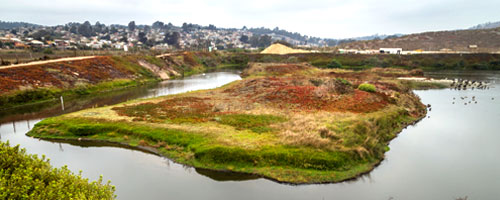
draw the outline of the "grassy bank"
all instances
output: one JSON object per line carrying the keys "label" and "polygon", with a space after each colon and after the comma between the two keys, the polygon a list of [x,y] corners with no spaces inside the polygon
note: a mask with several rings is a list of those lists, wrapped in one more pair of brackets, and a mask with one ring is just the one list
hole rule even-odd
{"label": "grassy bank", "polygon": [[[138,100],[117,105],[81,111],[61,116],[46,119],[36,125],[28,135],[40,138],[53,139],[80,139],[101,140],[153,148],[161,154],[183,164],[206,169],[251,173],[281,182],[296,183],[315,183],[336,182],[352,178],[369,171],[383,159],[388,143],[404,127],[423,117],[426,113],[425,107],[406,84],[397,81],[393,78],[409,73],[401,70],[376,70],[359,72],[340,70],[319,70],[305,65],[277,64],[256,64],[246,71],[247,78],[216,89],[199,91],[146,100]],[[368,81],[374,88],[369,91],[357,90],[358,86]]]}
{"label": "grassy bank", "polygon": [[389,68],[416,69],[431,70],[500,70],[500,54],[431,54],[409,55],[399,55],[377,54],[373,55],[353,54],[312,53],[308,54],[269,55],[263,54],[250,54],[241,53],[232,55],[233,60],[243,63],[252,62],[263,62],[267,63],[278,62],[286,62],[291,63],[306,62],[320,68],[328,68],[328,65],[334,61],[341,65],[333,66],[334,68],[355,69],[359,70],[372,68],[376,67]]}
{"label": "grassy bank", "polygon": [[10,147],[8,143],[0,142],[0,199],[114,199],[114,186],[111,186],[109,182],[105,184],[102,183],[102,177],[97,181],[89,182],[89,180],[81,177],[81,174],[74,174],[65,167],[59,168],[54,168],[50,166],[49,162],[45,157],[39,158],[36,156],[27,154],[26,151],[18,146]]}
{"label": "grassy bank", "polygon": [[23,105],[34,104],[50,101],[58,101],[61,96],[68,99],[94,94],[107,92],[129,88],[151,83],[158,81],[157,79],[129,80],[130,79],[119,79],[115,80],[103,82],[93,85],[78,86],[74,88],[65,89],[55,88],[45,88],[33,89],[18,91],[0,96],[0,109],[5,108],[10,108]]}

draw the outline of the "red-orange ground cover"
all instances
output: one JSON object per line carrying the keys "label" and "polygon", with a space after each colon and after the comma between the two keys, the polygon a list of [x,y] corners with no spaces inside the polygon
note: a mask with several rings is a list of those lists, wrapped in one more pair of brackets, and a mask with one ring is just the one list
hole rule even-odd
{"label": "red-orange ground cover", "polygon": [[216,114],[213,111],[213,105],[207,102],[209,98],[187,97],[179,97],[181,98],[168,99],[155,104],[151,103],[147,103],[129,106],[119,107],[112,108],[120,115],[135,117],[134,121],[148,121],[155,122],[164,121],[168,119],[175,121],[204,122],[209,120]]}
{"label": "red-orange ground cover", "polygon": [[57,63],[50,63],[38,65],[18,67],[14,68],[0,69],[0,92],[5,93],[25,87],[37,88],[42,87],[55,87],[60,88],[73,86],[78,82],[93,84],[108,80],[119,78],[134,78],[134,73],[121,66],[110,57],[96,57],[96,58],[73,61],[69,61]]}

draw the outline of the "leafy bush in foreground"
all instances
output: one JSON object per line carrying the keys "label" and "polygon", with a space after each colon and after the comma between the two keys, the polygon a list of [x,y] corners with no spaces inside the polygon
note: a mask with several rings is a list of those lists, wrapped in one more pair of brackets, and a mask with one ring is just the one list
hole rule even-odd
{"label": "leafy bush in foreground", "polygon": [[111,199],[115,198],[114,192],[115,188],[108,183],[102,185],[102,177],[97,181],[89,182],[89,180],[81,177],[81,173],[77,175],[73,174],[67,167],[57,168],[52,168],[44,155],[41,159],[34,155],[26,154],[25,149],[20,149],[19,145],[14,147],[9,147],[9,143],[0,142],[0,199]]}
{"label": "leafy bush in foreground", "polygon": [[376,92],[376,87],[374,85],[366,83],[362,83],[364,84],[360,84],[358,87],[358,89],[363,91],[370,92]]}

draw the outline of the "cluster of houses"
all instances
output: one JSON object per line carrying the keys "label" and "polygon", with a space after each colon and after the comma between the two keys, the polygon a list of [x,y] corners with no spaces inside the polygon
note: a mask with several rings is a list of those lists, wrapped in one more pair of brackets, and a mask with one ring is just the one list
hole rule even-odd
{"label": "cluster of houses", "polygon": [[[0,30],[0,48],[5,49],[37,49],[46,48],[69,49],[112,49],[128,51],[133,47],[142,48],[148,48],[160,50],[166,50],[175,48],[186,49],[202,48],[211,50],[236,48],[245,49],[255,49],[248,40],[243,40],[240,38],[251,38],[254,34],[245,28],[241,29],[196,29],[188,31],[183,31],[181,27],[173,27],[169,30],[148,28],[138,28],[131,30],[126,26],[119,26],[113,27],[114,31],[97,31],[91,36],[86,37],[73,31],[69,30],[68,26],[61,25],[53,27],[21,27],[9,30]],[[317,43],[304,45],[305,43],[285,36],[272,33],[268,34],[274,41],[278,40],[285,41],[291,44],[297,45],[301,45],[308,48],[326,45]],[[169,45],[165,40],[165,35],[170,32],[179,32],[177,45]],[[37,34],[40,30],[50,35]],[[143,44],[145,36],[147,39],[147,44]]]}
{"label": "cluster of houses", "polygon": [[42,49],[46,48],[69,49],[98,49],[107,48],[124,49],[124,47],[128,45],[128,42],[121,41],[109,39],[103,39],[98,36],[89,37],[85,37],[77,34],[70,33],[64,30],[54,31],[58,37],[43,38],[45,37],[36,39],[30,36],[30,32],[25,31],[24,33],[17,31],[17,35],[9,31],[0,30],[0,43],[2,43],[0,48],[5,49]]}

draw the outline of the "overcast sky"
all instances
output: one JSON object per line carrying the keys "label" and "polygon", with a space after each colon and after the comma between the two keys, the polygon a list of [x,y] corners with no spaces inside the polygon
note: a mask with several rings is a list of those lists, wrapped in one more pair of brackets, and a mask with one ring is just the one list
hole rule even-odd
{"label": "overcast sky", "polygon": [[53,25],[64,24],[68,22],[83,22],[87,20],[93,24],[97,21],[107,24],[126,24],[133,20],[138,24],[151,24],[155,21],[171,22],[175,25],[180,25],[184,22],[206,25],[210,24],[227,28],[256,27],[279,28],[307,35],[328,38],[345,38],[378,34],[410,33],[467,28],[480,23],[500,21],[500,0],[341,0],[250,0],[244,1],[226,0],[90,0],[0,0],[0,20],[7,21],[22,21],[45,25]]}

